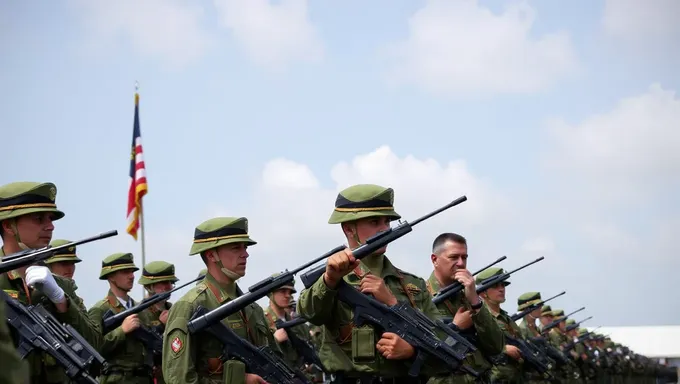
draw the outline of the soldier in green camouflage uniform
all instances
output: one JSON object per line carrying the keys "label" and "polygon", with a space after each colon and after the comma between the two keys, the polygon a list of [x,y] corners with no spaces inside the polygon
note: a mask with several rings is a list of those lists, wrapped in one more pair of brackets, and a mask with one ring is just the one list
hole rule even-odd
{"label": "soldier in green camouflage uniform", "polygon": [[[519,325],[521,332],[522,338],[529,339],[540,336],[540,332],[535,322],[540,318],[542,308],[539,306],[523,317]],[[521,312],[528,308],[541,302],[542,300],[540,292],[528,292],[519,296],[517,303],[518,303],[517,311]],[[543,384],[551,382],[542,375],[534,370],[527,370],[525,374],[529,383],[541,383]]]}
{"label": "soldier in green camouflage uniform", "polygon": [[[494,365],[491,376],[491,382],[507,384],[514,383],[525,383],[523,361],[519,349],[511,345],[505,345],[503,353],[494,358]],[[514,338],[522,339],[522,332],[518,325],[510,318],[507,312],[501,309],[500,305],[505,302],[505,287],[511,284],[507,280],[494,286],[488,288],[485,292],[481,292],[480,295],[501,329],[505,334]],[[476,278],[477,285],[481,285],[496,276],[506,273],[502,268],[492,267],[479,273]]]}
{"label": "soldier in green camouflage uniform", "polygon": [[[180,280],[175,276],[175,265],[164,261],[153,261],[145,265],[142,270],[142,274],[137,283],[143,285],[149,296],[170,291],[175,288],[175,283]],[[157,303],[146,310],[146,314],[150,320],[150,325],[153,330],[161,336],[164,332],[169,310],[172,305],[168,300]],[[164,384],[163,373],[158,361],[154,363],[153,374],[156,384]]]}
{"label": "soldier in green camouflage uniform", "polygon": [[[57,189],[53,183],[18,182],[0,186],[0,236],[4,242],[0,251],[0,257],[19,252],[25,249],[35,249],[44,247],[49,245],[54,227],[53,222],[64,217],[64,213],[57,209],[56,202]],[[75,292],[76,288],[72,281],[52,274],[47,267],[35,265],[14,270],[0,276],[0,287],[9,296],[26,305],[41,304],[61,322],[71,325],[96,350],[101,342],[101,329],[99,325],[92,322],[81,308],[80,301]],[[35,351],[27,355],[26,360],[29,367],[31,383],[65,383],[69,381],[64,371],[50,355]]]}
{"label": "soldier in green camouflage uniform", "polygon": [[465,334],[471,331],[477,350],[466,357],[465,363],[480,374],[479,379],[463,371],[444,378],[432,378],[430,383],[449,383],[453,384],[464,383],[489,382],[492,364],[487,357],[496,356],[503,352],[505,344],[504,335],[494,317],[477,294],[474,278],[466,268],[468,255],[466,239],[462,236],[452,233],[445,233],[438,236],[433,243],[431,258],[433,265],[433,270],[427,282],[427,288],[433,296],[441,289],[457,282],[461,283],[466,288],[456,295],[438,304],[437,307],[442,317],[453,319],[453,323]]}
{"label": "soldier in green camouflage uniform", "polygon": [[[107,360],[108,366],[103,370],[99,379],[101,384],[124,383],[148,384],[152,382],[153,357],[140,340],[135,337],[133,331],[142,326],[149,326],[151,321],[146,311],[126,317],[121,325],[104,336],[104,341],[100,351],[101,355]],[[111,310],[115,315],[138,304],[128,295],[134,284],[134,273],[140,269],[134,265],[134,256],[130,253],[115,253],[105,258],[102,263],[99,279],[108,281],[110,288],[105,298],[99,301],[90,309],[89,314],[92,319],[101,323],[106,313]]]}
{"label": "soldier in green camouflage uniform", "polygon": [[[285,360],[291,367],[300,368],[311,381],[317,382],[321,382],[323,375],[314,375],[312,372],[313,367],[307,367],[300,354],[295,349],[288,339],[288,332],[293,332],[300,339],[306,341],[310,341],[309,327],[305,323],[286,329],[278,329],[275,322],[279,319],[284,322],[292,320],[289,309],[292,302],[292,296],[296,291],[294,286],[295,282],[293,278],[289,283],[268,295],[270,300],[269,305],[263,310],[270,329],[282,352]],[[278,273],[271,277],[275,277],[279,275]]]}
{"label": "soldier in green camouflage uniform", "polygon": [[0,383],[15,384],[29,384],[28,367],[24,360],[23,362],[13,343],[10,332],[7,325],[5,310],[5,304],[4,300],[0,299],[0,360],[2,363],[2,369],[0,369]]}
{"label": "soldier in green camouflage uniform", "polygon": [[[565,334],[566,326],[566,318],[563,310],[559,309],[557,310],[553,310],[551,314],[553,321],[558,321],[559,325],[549,330],[547,336],[551,344],[560,350],[563,350],[565,345],[569,343],[569,340]],[[560,369],[562,382],[569,383],[575,383],[582,382],[580,378],[581,374],[578,372],[578,368],[572,364],[561,366]]]}
{"label": "soldier in green camouflage uniform", "polygon": [[[395,267],[385,254],[386,247],[360,260],[354,259],[350,250],[355,249],[376,233],[389,229],[391,221],[401,218],[393,208],[394,194],[393,189],[369,184],[351,186],[338,194],[329,224],[339,224],[348,242],[349,248],[333,255],[327,261],[325,274],[308,289],[303,290],[298,300],[298,312],[312,324],[323,325],[323,339],[319,354],[325,368],[332,373],[334,382],[355,382],[360,379],[369,382],[380,380],[385,381],[424,382],[426,377],[408,379],[407,375],[415,352],[414,348],[397,335],[389,332],[381,333],[370,325],[354,326],[351,307],[337,299],[337,284],[342,280],[366,294],[371,294],[380,302],[392,306],[400,302],[405,302],[418,309],[431,319],[437,319],[439,314],[423,279]],[[421,374],[425,374],[435,366],[428,361]]]}
{"label": "soldier in green camouflage uniform", "polygon": [[[74,265],[83,261],[76,255],[76,246],[72,246],[56,252],[52,257],[48,258],[45,262],[46,266],[50,269],[53,274],[66,278],[72,281],[74,289],[77,290],[78,288],[73,277],[75,272],[76,266]],[[50,244],[51,247],[56,247],[73,242],[69,240],[57,239],[59,240],[53,240]],[[78,302],[81,309],[85,312],[88,312],[81,297],[76,296],[73,299]]]}
{"label": "soldier in green camouflage uniform", "polygon": [[[244,217],[222,217],[209,220],[199,225],[195,230],[193,243],[189,255],[200,255],[207,267],[208,275],[175,303],[170,310],[164,336],[163,362],[162,366],[164,379],[169,384],[218,383],[231,383],[235,384],[254,383],[262,379],[257,375],[246,372],[244,363],[233,359],[222,362],[220,358],[223,354],[223,345],[208,333],[190,334],[186,325],[199,305],[211,310],[243,294],[235,282],[246,274],[247,248],[257,243],[248,236],[248,220]],[[262,308],[254,303],[221,321],[240,336],[256,346],[270,346],[275,351],[280,351],[267,325]]]}

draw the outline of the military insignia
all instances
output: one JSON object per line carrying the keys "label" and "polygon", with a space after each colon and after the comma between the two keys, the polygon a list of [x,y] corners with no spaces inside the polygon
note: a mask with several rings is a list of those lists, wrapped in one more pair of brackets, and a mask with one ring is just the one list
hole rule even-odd
{"label": "military insignia", "polygon": [[405,285],[406,290],[407,290],[412,293],[417,293],[421,292],[421,289],[412,283],[409,283]]}
{"label": "military insignia", "polygon": [[178,353],[183,347],[183,343],[178,336],[174,338],[171,344],[171,348],[174,353]]}
{"label": "military insignia", "polygon": [[68,251],[71,252],[75,252],[75,248],[76,247],[72,246],[68,248]]}
{"label": "military insignia", "polygon": [[18,299],[18,291],[10,290],[5,290],[5,292],[6,294],[14,299]]}
{"label": "military insignia", "polygon": [[50,187],[49,192],[49,198],[52,202],[53,201],[56,199],[57,190],[56,192],[56,187]]}
{"label": "military insignia", "polygon": [[243,324],[239,321],[232,321],[234,322],[229,322],[230,327],[233,329],[239,329],[243,327]]}

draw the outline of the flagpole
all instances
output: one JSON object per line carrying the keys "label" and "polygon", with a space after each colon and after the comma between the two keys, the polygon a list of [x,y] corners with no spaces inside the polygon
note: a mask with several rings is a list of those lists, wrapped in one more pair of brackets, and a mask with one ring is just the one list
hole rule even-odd
{"label": "flagpole", "polygon": [[[141,247],[141,251],[142,271],[146,265],[145,242],[145,235],[144,224],[145,226],[144,212],[142,199],[140,199],[139,204],[139,210],[140,232]],[[135,94],[137,103],[139,99],[139,85],[137,81],[135,81]],[[146,289],[142,286],[143,293],[142,298],[143,300],[146,296]]]}

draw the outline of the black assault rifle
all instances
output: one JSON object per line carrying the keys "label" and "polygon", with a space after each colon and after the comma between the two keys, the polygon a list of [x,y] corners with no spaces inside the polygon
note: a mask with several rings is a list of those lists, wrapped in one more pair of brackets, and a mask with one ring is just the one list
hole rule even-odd
{"label": "black assault rifle", "polygon": [[[464,286],[459,282],[457,281],[443,288],[436,292],[432,300],[435,305],[437,305],[446,300],[456,295],[456,294],[464,289]],[[498,259],[485,267],[479,270],[472,274],[472,277],[491,267],[499,263],[507,258],[507,256],[503,256]]]}
{"label": "black assault rifle", "polygon": [[300,317],[296,318],[285,322],[280,319],[276,320],[275,324],[278,329],[285,329],[289,340],[293,348],[303,359],[304,363],[315,366],[322,371],[326,371],[313,346],[306,340],[302,339],[295,334],[290,328],[306,323],[307,319]]}
{"label": "black assault rifle", "polygon": [[52,256],[57,252],[74,246],[99,240],[118,235],[117,230],[113,230],[80,240],[53,247],[48,246],[37,249],[28,249],[3,257],[0,263],[0,274],[4,273],[26,266],[35,264],[44,261]]}
{"label": "black assault rifle", "polygon": [[554,296],[531,305],[520,312],[517,313],[510,316],[513,322],[523,318],[524,317],[535,310],[542,307],[545,303],[558,297],[563,295],[567,292],[565,291],[562,292]]}
{"label": "black assault rifle", "polygon": [[580,321],[566,327],[566,331],[571,331],[578,328],[582,323],[592,318],[594,316],[590,316]]}
{"label": "black assault rifle", "polygon": [[546,326],[541,330],[541,335],[544,335],[548,333],[551,329],[556,327],[562,322],[566,321],[569,317],[570,316],[585,309],[585,307],[581,307],[580,309],[576,310],[565,316],[559,320],[555,320]]}
{"label": "black assault rifle", "polygon": [[[245,364],[247,372],[256,374],[263,378],[266,382],[278,384],[312,384],[300,370],[289,367],[286,363],[267,346],[256,347],[247,340],[239,336],[230,328],[220,321],[216,321],[200,329],[217,339],[223,346],[223,353],[220,358],[224,362],[232,358],[239,360]],[[205,316],[209,313],[206,308],[199,306],[192,316],[192,320]],[[190,330],[192,334],[197,333]]]}
{"label": "black assault rifle", "polygon": [[[412,346],[416,352],[416,357],[409,371],[409,375],[414,377],[418,376],[427,356],[433,357],[441,361],[452,371],[464,370],[473,375],[478,375],[475,371],[461,364],[467,352],[477,350],[467,340],[440,321],[434,322],[417,309],[413,308],[407,303],[400,302],[390,307],[348,285],[342,278],[336,287],[338,299],[351,307],[354,315],[353,324],[358,327],[368,323],[385,332],[395,333]],[[462,196],[446,205],[411,222],[404,221],[395,227],[379,233],[370,238],[363,244],[352,251],[354,258],[361,259],[375,252],[401,237],[411,232],[413,227],[423,221],[467,200],[466,196]],[[301,274],[301,279],[304,285],[308,289],[321,278],[327,266],[323,265]],[[435,332],[435,328],[449,335],[444,342]],[[346,248],[342,246],[333,251],[340,250]]]}
{"label": "black assault rifle", "polygon": [[64,370],[66,374],[72,381],[82,384],[99,384],[90,372],[98,372],[106,363],[103,357],[70,325],[61,323],[40,304],[27,307],[15,299],[11,297],[4,291],[0,289],[0,301],[6,301],[7,321],[19,337],[17,349],[23,360],[31,351],[41,351],[51,356]]}

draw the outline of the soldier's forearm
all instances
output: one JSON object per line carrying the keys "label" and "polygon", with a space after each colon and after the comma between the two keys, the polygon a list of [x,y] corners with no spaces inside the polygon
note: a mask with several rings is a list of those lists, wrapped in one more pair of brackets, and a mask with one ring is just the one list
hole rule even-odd
{"label": "soldier's forearm", "polygon": [[333,309],[336,303],[337,297],[337,291],[328,288],[321,277],[308,289],[303,290],[298,300],[297,308],[301,316],[305,318],[311,323],[317,325],[322,325],[332,320]]}

